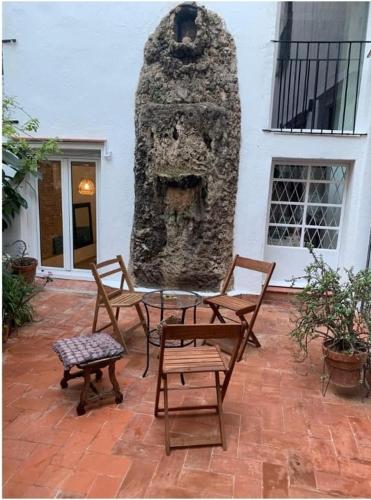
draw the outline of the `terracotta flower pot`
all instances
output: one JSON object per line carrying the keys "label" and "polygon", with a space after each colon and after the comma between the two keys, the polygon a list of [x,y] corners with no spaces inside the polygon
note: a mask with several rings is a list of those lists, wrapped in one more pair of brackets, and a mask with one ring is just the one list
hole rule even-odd
{"label": "terracotta flower pot", "polygon": [[367,352],[359,352],[352,354],[331,350],[328,346],[333,341],[326,341],[323,345],[323,351],[327,368],[327,371],[330,376],[330,382],[335,385],[342,388],[349,388],[357,386],[360,382],[362,366],[367,362]]}
{"label": "terracotta flower pot", "polygon": [[22,259],[14,259],[11,264],[14,273],[23,276],[26,282],[30,284],[34,282],[36,274],[36,270],[38,263],[37,259],[29,257],[26,257]]}

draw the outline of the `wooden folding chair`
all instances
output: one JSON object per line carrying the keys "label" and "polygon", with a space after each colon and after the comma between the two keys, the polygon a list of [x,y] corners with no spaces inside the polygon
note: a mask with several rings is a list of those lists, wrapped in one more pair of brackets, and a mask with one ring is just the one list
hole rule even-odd
{"label": "wooden folding chair", "polygon": [[[222,315],[219,308],[222,308],[233,311],[237,317],[239,322],[244,325],[244,338],[241,345],[238,361],[241,360],[245,349],[248,342],[258,347],[262,346],[254,333],[253,329],[257,316],[270,280],[276,264],[268,262],[250,259],[236,255],[233,260],[222,286],[221,294],[213,297],[205,298],[204,303],[209,305],[213,312],[209,323],[213,323],[217,317],[224,324],[226,319],[234,322],[237,320]],[[266,277],[260,294],[256,300],[241,298],[227,295],[227,290],[234,271],[235,267],[238,267],[262,273],[266,275]],[[253,313],[250,321],[247,321],[245,315]]]}
{"label": "wooden folding chair", "polygon": [[[243,336],[243,329],[240,325],[232,324],[215,325],[205,324],[192,324],[188,325],[178,324],[164,325],[161,340],[160,358],[154,415],[157,417],[160,412],[165,414],[165,442],[166,454],[169,455],[172,448],[178,448],[208,446],[221,446],[226,450],[226,443],[223,419],[222,403],[226,393]],[[184,438],[174,438],[170,441],[169,418],[169,412],[189,411],[192,410],[216,410],[219,422],[220,441],[215,441],[214,436],[207,439],[191,438],[186,442]],[[168,391],[173,390],[206,389],[204,388],[216,388],[216,404],[212,405],[184,406],[169,406]],[[216,341],[225,338],[233,338],[235,342],[235,348],[228,364],[222,356],[218,345],[180,348],[165,349],[166,342],[172,340],[186,340],[199,339],[206,340],[211,338]],[[168,375],[174,373],[178,374],[187,373],[202,373],[209,372],[214,373],[215,385],[209,385],[184,387],[168,387]],[[164,408],[159,408],[160,392],[163,392]],[[220,384],[220,372],[224,373],[224,382]]]}
{"label": "wooden folding chair", "polygon": [[[143,294],[135,292],[132,283],[121,255],[118,255],[116,258],[99,263],[91,265],[93,275],[97,284],[98,289],[93,324],[92,328],[93,332],[98,332],[112,326],[116,337],[122,344],[128,352],[124,337],[118,326],[118,321],[120,309],[134,306],[137,312],[140,321],[125,332],[129,333],[141,324],[146,334],[147,327],[144,316],[139,304]],[[120,287],[117,290],[111,287],[107,287],[103,284],[102,279],[116,273],[121,273]],[[99,309],[103,307],[106,308],[111,322],[97,329],[97,325]],[[103,268],[116,266],[112,269],[102,272]],[[127,290],[124,289],[125,281],[127,284]]]}

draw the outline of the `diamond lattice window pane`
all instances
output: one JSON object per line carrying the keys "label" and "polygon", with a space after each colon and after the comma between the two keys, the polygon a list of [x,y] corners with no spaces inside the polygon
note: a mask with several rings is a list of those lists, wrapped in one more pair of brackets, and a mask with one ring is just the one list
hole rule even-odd
{"label": "diamond lattice window pane", "polygon": [[310,179],[317,180],[321,180],[333,182],[341,183],[345,180],[346,172],[346,166],[334,165],[332,166],[312,166],[310,173]]}
{"label": "diamond lattice window pane", "polygon": [[307,210],[306,219],[306,224],[314,226],[332,226],[337,227],[340,225],[341,209],[340,207],[313,206],[312,206],[308,206]]}
{"label": "diamond lattice window pane", "polygon": [[344,187],[344,183],[316,183],[312,182],[309,187],[309,196],[308,200],[310,203],[331,204],[341,204],[342,202]]}
{"label": "diamond lattice window pane", "polygon": [[303,220],[303,216],[304,206],[300,205],[276,204],[272,203],[270,211],[270,223],[283,224],[293,224],[297,225],[302,224]]}
{"label": "diamond lattice window pane", "polygon": [[338,230],[328,229],[306,228],[304,234],[304,243],[310,245],[314,248],[323,249],[337,249],[338,234]]}
{"label": "diamond lattice window pane", "polygon": [[301,228],[299,227],[270,226],[269,226],[268,231],[268,244],[270,245],[283,246],[298,247],[300,246]]}
{"label": "diamond lattice window pane", "polygon": [[297,202],[303,202],[305,195],[305,183],[303,182],[277,181],[273,181],[272,192],[272,201]]}
{"label": "diamond lattice window pane", "polygon": [[285,179],[306,179],[307,177],[308,166],[298,165],[300,166],[294,165],[274,165],[274,178]]}

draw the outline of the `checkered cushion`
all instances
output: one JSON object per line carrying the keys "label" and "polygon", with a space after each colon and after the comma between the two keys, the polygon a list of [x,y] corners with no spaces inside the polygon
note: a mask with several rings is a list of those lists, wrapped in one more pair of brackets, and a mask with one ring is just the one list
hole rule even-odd
{"label": "checkered cushion", "polygon": [[57,353],[65,368],[65,369],[69,369],[75,365],[94,361],[100,359],[114,357],[120,355],[124,352],[124,348],[108,334],[102,333],[97,333],[89,335],[73,337],[71,338],[59,340],[53,343],[53,350]]}

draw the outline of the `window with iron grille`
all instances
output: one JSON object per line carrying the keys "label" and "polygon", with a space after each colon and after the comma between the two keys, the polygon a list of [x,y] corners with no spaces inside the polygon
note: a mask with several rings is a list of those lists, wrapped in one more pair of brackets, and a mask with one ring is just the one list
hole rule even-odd
{"label": "window with iron grille", "polygon": [[339,242],[339,235],[347,173],[347,166],[342,164],[323,165],[275,163],[273,169],[267,243],[269,245],[293,247],[304,247],[309,245],[315,248],[323,249],[336,250]]}
{"label": "window with iron grille", "polygon": [[281,9],[279,39],[273,41],[277,44],[274,94],[272,116],[272,128],[288,131],[333,132],[344,134],[356,134],[356,118],[363,63],[369,42],[365,40],[369,2],[282,2]]}

